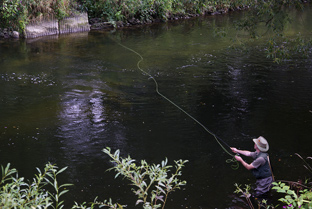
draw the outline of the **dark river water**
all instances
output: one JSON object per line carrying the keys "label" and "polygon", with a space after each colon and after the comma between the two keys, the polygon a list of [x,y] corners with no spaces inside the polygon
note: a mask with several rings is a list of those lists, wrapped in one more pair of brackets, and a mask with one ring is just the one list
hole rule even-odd
{"label": "dark river water", "polygon": [[[289,180],[304,179],[309,174],[295,153],[305,157],[312,156],[312,59],[296,57],[278,65],[266,58],[262,42],[252,42],[248,52],[229,47],[235,34],[233,23],[238,17],[236,12],[222,16],[215,16],[114,31],[97,31],[29,40],[0,40],[0,164],[5,165],[9,163],[19,171],[19,175],[32,180],[38,166],[41,170],[47,162],[56,163],[60,168],[68,166],[66,172],[59,176],[60,183],[74,183],[64,198],[69,206],[76,202],[92,201],[97,196],[102,200],[110,198],[131,208],[143,208],[135,205],[136,199],[129,186],[129,182],[120,178],[114,179],[115,173],[105,171],[112,166],[102,149],[106,147],[121,151],[122,156],[131,156],[139,161],[145,159],[150,163],[159,163],[167,157],[171,165],[177,159],[189,160],[183,171],[183,177],[187,182],[186,186],[169,196],[167,208],[173,209],[186,208],[249,208],[235,193],[235,184],[251,184],[255,181],[251,173],[241,166],[235,171],[225,162],[230,157],[219,145],[211,135],[189,117],[156,93],[154,81],[137,69],[138,55],[117,43],[121,43],[141,54],[144,59],[139,66],[158,80],[160,92],[195,118],[229,145],[242,149],[253,150],[252,139],[261,135],[269,141],[271,158],[276,179]],[[307,10],[304,14],[296,14],[294,24],[288,26],[289,36],[301,29],[303,35],[311,35],[311,18]],[[224,28],[230,33],[227,38],[213,36],[217,28]]]}

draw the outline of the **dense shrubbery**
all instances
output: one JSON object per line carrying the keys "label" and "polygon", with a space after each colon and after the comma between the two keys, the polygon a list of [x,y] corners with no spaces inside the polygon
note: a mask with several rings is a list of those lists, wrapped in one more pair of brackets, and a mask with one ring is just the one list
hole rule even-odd
{"label": "dense shrubbery", "polygon": [[140,0],[142,1],[134,0],[124,0],[120,1],[114,0],[84,0],[82,3],[87,10],[90,17],[98,17],[102,18],[107,21],[126,21],[134,18],[143,22],[147,22],[152,21],[156,19],[166,20],[173,17],[182,16],[190,14],[201,14],[210,13],[214,12],[218,10],[227,10],[231,8],[237,7],[244,6],[243,2],[237,3],[237,1],[227,0]]}
{"label": "dense shrubbery", "polygon": [[2,0],[0,6],[1,4],[0,11],[0,21],[1,27],[6,27],[12,29],[19,29],[23,30],[23,29],[25,25],[25,8],[21,1],[17,0]]}

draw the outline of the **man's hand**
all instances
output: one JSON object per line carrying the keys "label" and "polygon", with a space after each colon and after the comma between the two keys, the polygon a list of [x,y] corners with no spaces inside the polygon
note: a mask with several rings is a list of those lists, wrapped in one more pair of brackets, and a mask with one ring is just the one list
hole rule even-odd
{"label": "man's hand", "polygon": [[231,150],[235,153],[237,153],[238,150],[236,148],[232,147],[231,146]]}
{"label": "man's hand", "polygon": [[232,151],[233,152],[239,154],[241,154],[245,156],[250,156],[251,152],[246,150],[240,150],[236,148],[232,147],[230,147]]}
{"label": "man's hand", "polygon": [[235,159],[239,162],[241,162],[244,167],[249,170],[256,168],[251,164],[246,163],[240,156],[236,155],[235,154]]}
{"label": "man's hand", "polygon": [[236,155],[235,158],[238,162],[242,162],[243,161],[241,157]]}

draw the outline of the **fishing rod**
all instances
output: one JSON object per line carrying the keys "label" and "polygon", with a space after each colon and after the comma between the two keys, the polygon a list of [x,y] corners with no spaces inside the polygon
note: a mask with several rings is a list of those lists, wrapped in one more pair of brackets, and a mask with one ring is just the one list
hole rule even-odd
{"label": "fishing rod", "polygon": [[236,170],[237,169],[239,168],[239,164],[237,160],[235,159],[235,155],[229,152],[223,145],[223,144],[229,148],[231,148],[227,143],[211,131],[205,126],[195,118],[179,106],[171,100],[161,93],[160,94],[158,82],[156,80],[153,76],[144,70],[140,67],[140,63],[144,60],[142,55],[134,50],[112,39],[115,42],[119,45],[128,50],[134,53],[140,57],[140,59],[137,63],[137,68],[144,74],[150,77],[148,78],[154,80],[156,93],[173,105],[192,119],[199,125],[207,132],[214,137],[214,138],[219,145],[226,153],[232,157],[231,159],[227,159],[226,162],[228,163],[232,163],[231,167]]}

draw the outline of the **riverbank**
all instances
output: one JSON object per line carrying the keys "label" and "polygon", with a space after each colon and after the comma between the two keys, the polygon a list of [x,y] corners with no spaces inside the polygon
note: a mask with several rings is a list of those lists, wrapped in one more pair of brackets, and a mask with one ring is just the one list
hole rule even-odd
{"label": "riverbank", "polygon": [[[256,2],[249,0],[239,0],[235,1],[229,0],[196,0],[192,1],[176,0],[146,0],[142,1],[132,0],[60,0],[56,1],[52,0],[47,0],[46,4],[42,5],[42,0],[34,0],[30,2],[26,0],[0,0],[0,28],[4,28],[0,34],[0,37],[6,38],[15,37],[25,38],[25,29],[31,23],[39,23],[44,19],[49,21],[52,19],[59,22],[66,18],[69,18],[80,13],[87,13],[88,21],[91,26],[91,30],[102,30],[116,28],[129,27],[169,21],[173,21],[181,19],[188,19],[195,16],[216,15],[224,14],[230,11],[244,10],[250,8],[255,11],[255,14],[251,14],[251,17],[239,26],[243,30],[249,31],[252,36],[256,36],[255,31],[255,25],[265,22],[267,26],[278,32],[283,29],[283,24],[287,19],[287,13],[286,8],[294,8],[301,10],[304,8],[303,4],[310,1],[295,0],[297,1],[276,2],[272,1],[262,2]],[[68,31],[73,32],[73,30]]]}
{"label": "riverbank", "polygon": [[128,20],[124,21],[106,21],[105,19],[101,18],[90,18],[89,22],[91,26],[91,30],[108,30],[116,28],[121,28],[147,25],[155,23],[158,23],[170,21],[174,21],[184,19],[189,19],[194,17],[205,16],[211,15],[209,16],[220,15],[225,14],[232,11],[238,11],[246,9],[248,9],[248,5],[243,7],[231,8],[224,8],[217,11],[213,9],[209,10],[202,14],[195,14],[197,13],[192,14],[188,13],[189,14],[178,14],[169,16],[166,20],[157,18],[158,19],[154,19],[142,20],[134,17]]}
{"label": "riverbank", "polygon": [[[167,20],[159,19],[155,19],[147,21],[143,21],[139,19],[135,18],[132,18],[126,21],[109,22],[104,19],[100,18],[90,18],[89,21],[90,26],[90,30],[111,30],[117,28],[121,28],[148,25],[148,24],[159,23],[169,21],[174,21],[184,19],[189,19],[195,17],[209,15],[220,15],[228,13],[230,11],[235,11],[234,9],[228,8],[230,9],[225,9],[218,11],[212,12],[208,12],[202,15],[198,14],[174,15],[176,16],[169,17]],[[22,33],[18,33],[20,32],[7,28],[0,28],[0,38],[16,38],[14,39],[23,38],[28,38]],[[50,35],[47,32],[46,35]],[[238,9],[241,10],[241,8]],[[78,32],[80,31],[75,31]]]}
{"label": "riverbank", "polygon": [[[9,14],[16,12],[16,16],[4,15],[0,18],[0,32],[0,38],[27,38],[25,31],[30,22],[35,22],[39,24],[43,17],[58,19],[59,21],[70,16],[78,11],[87,11],[88,15],[88,20],[92,30],[102,30],[135,26],[184,19],[188,19],[196,16],[213,15],[217,15],[224,14],[230,11],[241,10],[249,7],[241,3],[233,3],[230,1],[222,1],[218,0],[210,1],[198,1],[188,2],[166,0],[168,1],[148,0],[142,2],[129,0],[115,1],[116,0],[104,1],[99,1],[87,0],[83,2],[79,1],[74,4],[74,0],[66,0],[66,9],[60,8],[52,3],[49,4],[52,9],[43,9],[39,7],[39,4],[29,5],[28,2],[13,0],[12,4],[14,3],[17,7],[16,11],[5,6],[3,1],[2,14],[5,10]],[[38,14],[33,14],[33,11],[29,9],[37,6]]]}

